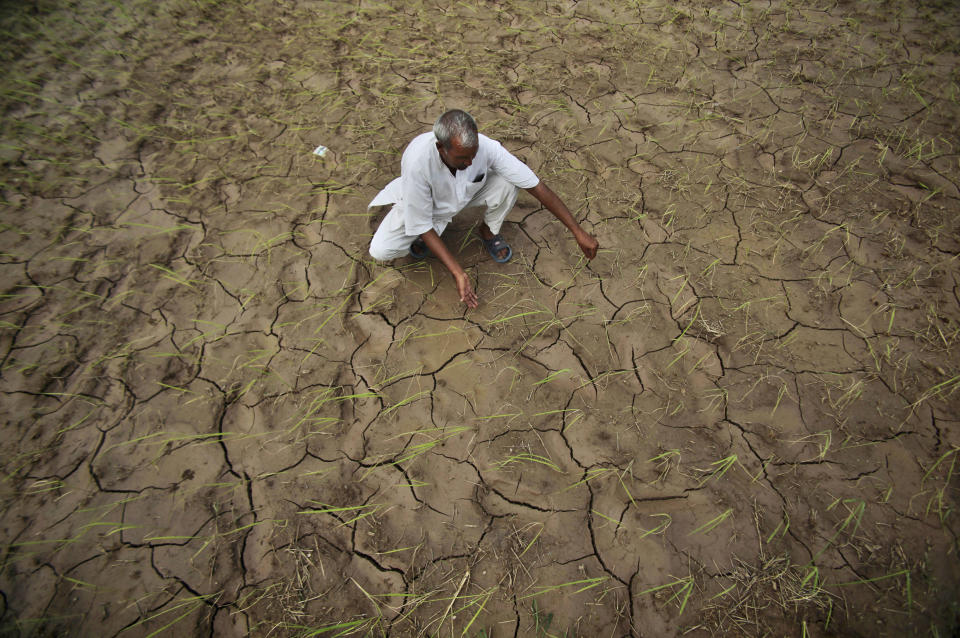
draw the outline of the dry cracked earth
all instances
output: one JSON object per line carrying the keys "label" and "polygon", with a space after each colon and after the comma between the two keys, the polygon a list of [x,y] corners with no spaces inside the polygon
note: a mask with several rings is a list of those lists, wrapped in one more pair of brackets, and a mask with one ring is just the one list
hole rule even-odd
{"label": "dry cracked earth", "polygon": [[[0,634],[12,636],[955,636],[960,630],[956,461],[960,447],[960,224],[960,17],[949,2],[703,1],[394,2],[290,0],[38,1],[3,5],[0,290],[2,437]],[[444,236],[474,280],[482,305],[467,311],[443,267],[433,261],[375,264],[365,250],[382,213],[366,204],[397,172],[404,145],[450,107],[463,107],[562,196],[602,248],[588,263],[563,227],[524,193],[504,229],[516,255],[508,265],[493,264],[475,237],[476,214],[463,213]]]}

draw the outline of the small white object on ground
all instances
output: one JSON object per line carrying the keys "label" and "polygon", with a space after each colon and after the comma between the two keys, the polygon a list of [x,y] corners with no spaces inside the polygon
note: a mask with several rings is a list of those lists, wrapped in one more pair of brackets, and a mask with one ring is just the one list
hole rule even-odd
{"label": "small white object on ground", "polygon": [[318,155],[316,156],[322,157],[327,153],[328,149],[328,148],[322,145],[319,145],[313,152],[313,154]]}

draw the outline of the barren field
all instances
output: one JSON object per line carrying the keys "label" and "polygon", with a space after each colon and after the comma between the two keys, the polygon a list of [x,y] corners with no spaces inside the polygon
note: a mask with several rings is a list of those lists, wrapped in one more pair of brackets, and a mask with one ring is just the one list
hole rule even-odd
{"label": "barren field", "polygon": [[[521,2],[254,0],[38,0],[0,5],[3,119],[0,152],[0,464],[0,636],[389,636],[393,637],[960,636],[960,477],[960,14],[950,2],[615,0]],[[384,211],[366,205],[398,173],[404,145],[453,106],[472,111],[482,130],[525,160],[601,242],[597,259],[585,261],[569,233],[525,192],[503,228],[515,258],[495,265],[475,236],[479,215],[464,212],[443,236],[474,280],[481,307],[468,311],[437,261],[375,264],[366,249]]]}

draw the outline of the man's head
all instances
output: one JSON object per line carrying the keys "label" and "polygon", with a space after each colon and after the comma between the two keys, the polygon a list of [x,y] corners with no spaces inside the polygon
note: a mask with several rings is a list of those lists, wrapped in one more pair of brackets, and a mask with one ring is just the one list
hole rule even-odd
{"label": "man's head", "polygon": [[469,167],[478,150],[478,135],[476,122],[467,112],[456,109],[444,112],[437,120],[434,125],[434,133],[437,140],[437,148],[443,162],[453,170],[463,170]]}

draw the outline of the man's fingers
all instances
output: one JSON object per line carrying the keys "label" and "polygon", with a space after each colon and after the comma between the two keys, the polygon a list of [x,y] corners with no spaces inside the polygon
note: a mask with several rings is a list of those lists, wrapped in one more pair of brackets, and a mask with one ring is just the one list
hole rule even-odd
{"label": "man's fingers", "polygon": [[461,301],[466,304],[471,308],[475,308],[478,307],[478,298],[472,287],[468,278],[467,278],[465,274],[457,277],[457,285]]}
{"label": "man's fingers", "polygon": [[593,237],[588,235],[585,241],[581,244],[581,248],[584,254],[588,259],[592,259],[596,256],[599,244],[597,240]]}
{"label": "man's fingers", "polygon": [[461,301],[465,303],[468,307],[473,308],[478,307],[478,299],[475,293],[471,290],[461,295]]}

